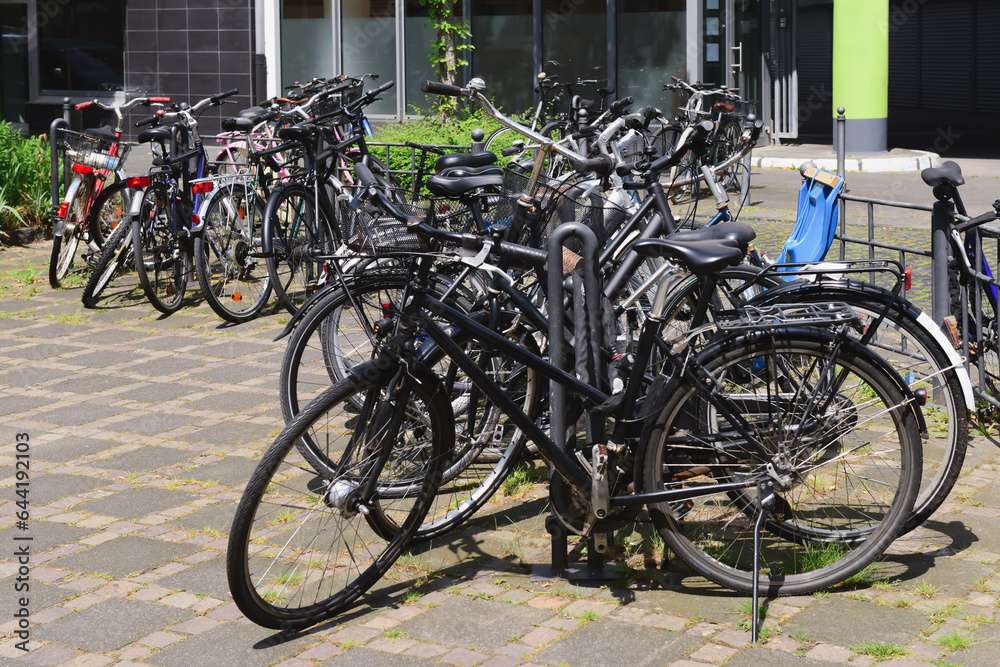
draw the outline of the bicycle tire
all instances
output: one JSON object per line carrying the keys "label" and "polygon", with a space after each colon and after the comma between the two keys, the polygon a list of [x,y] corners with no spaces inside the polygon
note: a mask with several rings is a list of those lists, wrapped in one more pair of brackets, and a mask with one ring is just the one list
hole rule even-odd
{"label": "bicycle tire", "polygon": [[132,251],[132,223],[126,220],[118,224],[107,239],[85,285],[82,296],[83,305],[87,308],[96,308],[99,299],[104,290],[129,261]]}
{"label": "bicycle tire", "polygon": [[290,313],[294,313],[316,289],[321,287],[320,283],[324,279],[323,264],[311,258],[317,253],[333,253],[332,240],[322,229],[329,222],[316,215],[314,197],[302,184],[292,183],[274,192],[268,200],[264,215],[268,222],[271,251],[265,259],[271,286],[280,304]]}
{"label": "bicycle tire", "polygon": [[74,191],[71,186],[70,198],[66,211],[64,232],[60,235],[54,235],[49,267],[49,280],[51,288],[58,289],[74,265],[76,252],[79,246],[80,236],[79,226],[84,223],[88,213],[88,207],[93,189],[94,177],[90,174],[80,176],[79,184]]}
{"label": "bicycle tire", "polygon": [[[761,538],[760,591],[765,596],[803,594],[836,585],[866,567],[890,545],[909,514],[919,486],[920,439],[913,411],[905,405],[901,391],[865,348],[849,341],[839,347],[835,364],[843,382],[812,395],[810,387],[829,385],[821,376],[829,370],[832,333],[802,328],[729,338],[703,350],[697,358],[716,381],[716,391],[728,395],[729,403],[772,451],[783,452],[787,475],[785,488],[776,483],[777,504]],[[653,425],[644,456],[643,487],[647,493],[691,485],[746,481],[762,474],[765,463],[741,443],[734,425],[707,402],[696,386],[685,381],[673,392]],[[755,573],[751,556],[757,501],[753,491],[708,494],[683,502],[648,504],[650,517],[670,549],[698,573],[716,583],[741,592],[751,592]],[[828,406],[821,415],[814,405]]]}
{"label": "bicycle tire", "polygon": [[98,250],[103,247],[104,241],[119,224],[128,217],[130,200],[129,191],[126,181],[120,180],[106,185],[96,199],[89,213],[89,219],[88,229],[91,234],[92,250]]}
{"label": "bicycle tire", "polygon": [[[928,436],[922,444],[922,471],[920,489],[912,511],[903,526],[902,533],[910,532],[929,518],[948,497],[962,470],[968,446],[969,410],[958,374],[947,354],[919,321],[920,312],[907,301],[893,299],[891,292],[862,281],[797,282],[794,288],[781,281],[763,284],[770,288],[747,300],[750,304],[763,305],[774,303],[847,303],[861,317],[865,330],[884,309],[885,317],[869,346],[886,359],[912,389],[927,388],[927,401],[922,410],[928,423]],[[688,316],[692,313],[695,285],[690,280],[668,300],[668,322],[672,323],[664,337],[671,338],[684,328],[682,313]],[[741,283],[753,279],[760,270],[747,265],[725,269],[721,274],[723,281]]]}
{"label": "bicycle tire", "polygon": [[[555,179],[573,170],[567,158],[557,153],[549,153],[545,160],[543,175],[551,179]],[[557,120],[546,124],[539,130],[539,134],[555,142],[561,141],[573,133],[573,125],[568,121]]]}
{"label": "bicycle tire", "polygon": [[[307,627],[345,610],[383,576],[403,551],[426,512],[435,489],[442,457],[450,447],[453,431],[447,398],[421,375],[412,379],[412,394],[426,402],[419,427],[401,426],[397,432],[408,436],[403,442],[383,429],[392,425],[395,408],[382,398],[381,387],[389,387],[376,361],[362,371],[327,390],[288,424],[263,457],[249,481],[236,510],[227,552],[227,576],[234,602],[250,620],[262,626],[282,630]],[[325,441],[328,465],[305,465],[297,446],[302,440]],[[366,528],[373,516],[392,515],[400,529],[387,538]],[[349,408],[349,398],[361,390],[369,396],[361,413]],[[383,452],[390,456],[372,481],[373,452]],[[391,451],[369,446],[351,447],[362,439],[369,444],[379,437]],[[411,489],[395,498],[382,497],[382,488]],[[362,492],[365,482],[373,482],[372,496],[366,498]],[[355,499],[365,507],[367,516],[356,508]]]}
{"label": "bicycle tire", "polygon": [[266,306],[271,294],[271,286],[265,263],[259,259],[261,249],[260,222],[263,218],[263,206],[256,194],[241,184],[224,186],[213,197],[207,208],[202,233],[195,238],[194,247],[195,268],[202,294],[212,310],[224,320],[234,323],[243,323],[257,317]]}
{"label": "bicycle tire", "polygon": [[144,192],[138,215],[132,220],[132,242],[139,282],[146,297],[155,309],[166,315],[174,313],[181,307],[190,270],[190,255],[181,246],[172,225],[176,222],[172,219],[169,191],[161,184],[155,183]]}
{"label": "bicycle tire", "polygon": [[[711,165],[718,165],[736,154],[740,149],[742,132],[737,122],[732,120],[722,122],[715,134],[710,154]],[[717,179],[724,189],[740,191],[740,184],[738,180],[740,173],[740,162],[719,173]]]}

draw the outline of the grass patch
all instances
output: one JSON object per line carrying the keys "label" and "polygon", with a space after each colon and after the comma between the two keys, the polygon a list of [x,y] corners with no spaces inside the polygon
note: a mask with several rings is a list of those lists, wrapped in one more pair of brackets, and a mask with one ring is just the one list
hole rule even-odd
{"label": "grass patch", "polygon": [[520,495],[531,487],[534,483],[542,481],[546,479],[548,475],[548,470],[528,464],[520,464],[505,478],[501,485],[501,490],[504,495],[509,497]]}
{"label": "grass patch", "polygon": [[943,635],[933,642],[935,644],[949,651],[955,651],[970,647],[980,642],[970,635],[962,633],[956,630],[956,631]]}
{"label": "grass patch", "polygon": [[938,593],[938,589],[931,584],[925,581],[921,581],[915,589],[914,589],[917,594],[928,599],[932,598]]}
{"label": "grass patch", "polygon": [[876,660],[881,661],[908,655],[911,652],[903,646],[890,642],[886,643],[878,642],[866,642],[859,645],[850,647],[855,654],[866,655]]}

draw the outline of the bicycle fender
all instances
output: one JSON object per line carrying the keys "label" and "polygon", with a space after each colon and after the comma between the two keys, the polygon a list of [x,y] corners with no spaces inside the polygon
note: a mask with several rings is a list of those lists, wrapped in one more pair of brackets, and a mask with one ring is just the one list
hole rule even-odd
{"label": "bicycle fender", "polygon": [[[72,182],[67,190],[65,195],[61,203],[70,204],[75,198],[78,191],[82,184],[82,178],[76,177]],[[64,216],[62,217],[55,217],[53,223],[53,236],[62,236],[65,230],[66,224],[66,220]]]}
{"label": "bicycle fender", "polygon": [[272,340],[276,341],[280,340],[291,334],[299,322],[312,308],[317,302],[332,292],[342,287],[341,282],[334,282],[325,285],[310,296],[296,311],[293,315],[283,331],[276,337]]}
{"label": "bicycle fender", "polygon": [[949,363],[955,367],[955,371],[958,378],[967,407],[970,413],[975,410],[975,400],[970,376],[965,365],[965,361],[929,315],[921,311],[917,318],[917,322],[937,342],[947,356]]}

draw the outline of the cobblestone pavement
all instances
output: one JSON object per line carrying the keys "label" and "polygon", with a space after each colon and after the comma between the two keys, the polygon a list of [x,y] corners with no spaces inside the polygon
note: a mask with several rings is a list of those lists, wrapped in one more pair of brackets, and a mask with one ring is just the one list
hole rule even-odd
{"label": "cobblestone pavement", "polygon": [[[529,581],[530,565],[547,563],[550,541],[544,530],[545,489],[542,484],[508,488],[465,529],[406,556],[355,610],[300,635],[283,636],[243,620],[230,599],[224,573],[226,538],[235,503],[256,461],[282,425],[274,390],[284,344],[271,342],[287,319],[276,313],[242,326],[223,326],[196,294],[189,307],[168,318],[158,318],[129,279],[119,281],[106,308],[87,312],[79,306],[80,286],[52,291],[45,280],[49,245],[0,251],[0,638],[0,663],[47,665],[424,665],[611,664],[652,665],[816,665],[832,662],[864,666],[890,656],[896,664],[995,665],[1000,626],[1000,460],[995,430],[974,437],[965,472],[948,503],[923,527],[894,545],[889,555],[857,585],[814,596],[770,600],[762,643],[749,645],[747,600],[692,576],[672,558],[662,562],[638,533],[618,543],[623,565],[616,579],[592,585]],[[797,175],[779,171],[755,175],[751,215],[766,222],[760,226],[763,247],[777,248],[793,217]],[[30,435],[30,517],[26,531],[16,525],[15,435]],[[892,238],[919,241],[927,236],[928,215],[888,219]],[[30,593],[15,592],[20,570],[14,550],[27,542],[30,548]],[[18,650],[20,596],[30,599],[29,653]],[[927,202],[929,194],[921,183],[909,199]],[[877,175],[870,183],[895,183],[889,175]]]}

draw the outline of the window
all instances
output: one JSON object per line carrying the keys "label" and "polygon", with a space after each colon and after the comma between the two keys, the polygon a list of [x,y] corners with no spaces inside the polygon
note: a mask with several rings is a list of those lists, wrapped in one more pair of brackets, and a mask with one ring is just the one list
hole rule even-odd
{"label": "window", "polygon": [[[574,89],[574,93],[590,99],[597,99],[596,88],[607,83],[607,0],[543,0],[543,58],[545,71],[549,74],[555,74],[559,82],[567,83],[577,79],[597,79],[599,84],[588,89]],[[555,67],[552,62],[559,63]]]}
{"label": "window", "polygon": [[39,8],[38,32],[39,42],[40,82],[43,91],[107,91],[124,89],[124,10],[123,1],[78,0],[71,3],[62,3],[55,7],[50,15]]}
{"label": "window", "polygon": [[333,66],[333,57],[332,0],[281,0],[281,87],[291,87],[297,82],[305,82],[317,77],[329,77],[334,75]]}
{"label": "window", "polygon": [[[671,74],[685,79],[687,69],[685,0],[617,0],[617,34],[618,89],[616,95],[619,99],[632,94],[636,100],[654,100],[659,97],[665,102],[651,102],[657,106],[667,106],[666,100],[671,100],[669,106],[676,106],[677,101],[667,92],[660,92],[664,83],[669,83]],[[664,109],[665,116],[673,116],[668,109]]]}
{"label": "window", "polygon": [[533,27],[532,0],[472,0],[472,38],[475,49],[472,53],[472,75],[485,80],[488,94],[501,109],[508,113],[520,113],[530,110],[534,105]]}
{"label": "window", "polygon": [[[396,53],[395,4],[393,0],[342,0],[342,69],[344,74],[355,75],[370,73],[381,75],[380,82],[396,79]],[[397,111],[395,89],[383,95],[383,99],[367,108],[370,114],[396,115]]]}
{"label": "window", "polygon": [[[405,78],[406,82],[405,101],[405,113],[410,114],[418,110],[428,110],[433,98],[421,92],[420,85],[425,80],[438,80],[438,69],[431,65],[429,59],[431,44],[437,40],[437,33],[435,28],[427,23],[428,13],[427,7],[422,5],[419,0],[406,0],[405,31]],[[453,12],[456,22],[463,21],[462,0],[454,0]],[[470,60],[470,51],[458,51],[459,59]],[[460,70],[457,83],[464,84],[465,73]]]}

